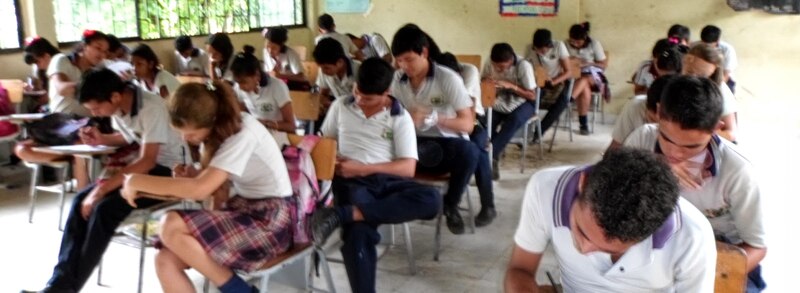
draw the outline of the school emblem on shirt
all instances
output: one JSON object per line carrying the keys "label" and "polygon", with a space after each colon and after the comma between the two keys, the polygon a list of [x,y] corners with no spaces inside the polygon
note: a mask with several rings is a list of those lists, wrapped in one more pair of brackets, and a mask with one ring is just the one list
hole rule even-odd
{"label": "school emblem on shirt", "polygon": [[273,111],[273,105],[271,104],[261,104],[260,110],[263,112],[269,112]]}
{"label": "school emblem on shirt", "polygon": [[430,101],[433,106],[441,106],[444,104],[444,100],[442,97],[438,96],[436,97],[432,97]]}
{"label": "school emblem on shirt", "polygon": [[382,132],[381,137],[387,140],[392,140],[393,138],[393,131],[390,129],[384,129],[383,134]]}

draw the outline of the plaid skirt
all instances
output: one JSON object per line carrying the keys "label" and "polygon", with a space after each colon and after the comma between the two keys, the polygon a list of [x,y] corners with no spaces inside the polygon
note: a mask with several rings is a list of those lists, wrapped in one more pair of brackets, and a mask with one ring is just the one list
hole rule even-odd
{"label": "plaid skirt", "polygon": [[222,265],[236,270],[253,271],[261,267],[278,255],[288,250],[292,244],[291,224],[295,208],[295,201],[293,197],[257,199],[246,199],[235,195],[227,201],[223,209],[211,211],[205,210],[181,210],[177,211],[186,223],[191,233],[200,243],[213,260]]}

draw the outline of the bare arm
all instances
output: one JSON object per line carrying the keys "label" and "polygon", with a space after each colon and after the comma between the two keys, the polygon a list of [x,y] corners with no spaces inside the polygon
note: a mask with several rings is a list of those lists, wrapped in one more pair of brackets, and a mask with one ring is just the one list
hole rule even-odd
{"label": "bare arm", "polygon": [[720,121],[724,123],[721,129],[718,130],[718,134],[724,137],[730,141],[736,141],[735,133],[738,127],[736,121],[735,113],[731,113],[722,117]]}
{"label": "bare arm", "polygon": [[61,73],[55,73],[49,77],[50,79],[50,83],[53,83],[55,87],[57,93],[62,96],[71,96],[75,94],[76,88],[77,83],[75,81],[71,81],[65,74]]}
{"label": "bare arm", "polygon": [[507,267],[504,283],[505,292],[538,292],[538,285],[535,279],[535,274],[541,260],[542,254],[532,253],[524,250],[515,244],[512,253],[511,258]]}
{"label": "bare arm", "polygon": [[752,271],[760,262],[765,256],[768,248],[759,248],[751,246],[744,242],[738,246],[745,250],[747,262],[746,267],[747,272]]}
{"label": "bare arm", "polygon": [[295,74],[283,74],[276,72],[275,73],[275,77],[280,79],[284,79],[294,81],[306,81],[306,77],[304,73],[302,72]]}
{"label": "bare arm", "polygon": [[560,65],[562,68],[562,73],[556,77],[551,80],[551,81],[554,85],[559,84],[570,78],[572,75],[571,69],[569,65],[569,59],[567,58],[561,58],[559,61]]}
{"label": "bare arm", "polygon": [[598,61],[596,59],[594,65],[601,68],[606,69],[608,64],[608,60],[606,57],[606,59]]}
{"label": "bare arm", "polygon": [[279,121],[275,120],[268,120],[266,119],[260,120],[267,128],[274,129],[280,131],[292,133],[296,130],[294,115],[292,105],[291,103],[287,103],[281,108],[281,112],[283,119]]}
{"label": "bare arm", "polygon": [[415,175],[416,160],[409,158],[400,158],[387,163],[365,164],[352,160],[346,159],[342,159],[337,162],[336,170],[337,174],[345,178],[356,177],[362,177],[374,174],[384,174],[410,178]]}
{"label": "bare arm", "polygon": [[121,187],[124,180],[124,174],[146,174],[156,166],[156,161],[160,148],[160,144],[152,143],[147,143],[141,149],[140,156],[132,163],[123,168],[115,175],[108,179],[102,184],[98,186],[99,190],[98,191],[101,195],[105,195],[111,191]]}
{"label": "bare arm", "polygon": [[637,95],[646,95],[648,90],[648,87],[642,85],[634,84],[634,94]]}
{"label": "bare arm", "polygon": [[459,132],[471,133],[474,127],[474,116],[472,112],[472,108],[466,108],[457,111],[456,114],[457,114],[455,118],[446,118],[440,117],[438,123],[439,127],[452,130]]}
{"label": "bare arm", "polygon": [[212,196],[228,179],[228,173],[220,169],[210,167],[203,170],[196,176],[192,178],[176,178],[155,176],[136,174],[131,175],[126,184],[125,188],[132,191],[137,192],[176,197],[180,198],[196,200],[203,200]]}

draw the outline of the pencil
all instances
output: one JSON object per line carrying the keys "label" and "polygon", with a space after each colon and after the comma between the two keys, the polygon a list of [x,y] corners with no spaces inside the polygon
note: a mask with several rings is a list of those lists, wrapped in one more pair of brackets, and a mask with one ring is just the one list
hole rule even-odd
{"label": "pencil", "polygon": [[182,162],[185,167],[186,164],[186,151],[185,146],[181,146],[182,156]]}

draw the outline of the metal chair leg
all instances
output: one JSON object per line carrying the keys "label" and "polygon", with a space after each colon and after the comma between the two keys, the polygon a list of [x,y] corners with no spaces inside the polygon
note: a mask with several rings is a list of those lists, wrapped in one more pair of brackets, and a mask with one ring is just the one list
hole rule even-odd
{"label": "metal chair leg", "polygon": [[61,186],[61,190],[59,198],[59,216],[58,227],[59,231],[63,231],[63,225],[62,227],[63,219],[63,209],[65,202],[65,197],[67,188],[67,184],[69,180],[68,176],[70,168],[68,163],[63,169],[62,174],[61,180],[62,180]]}
{"label": "metal chair leg", "polygon": [[103,263],[103,259],[102,256],[98,264],[97,283],[98,286],[105,286],[102,282]]}
{"label": "metal chair leg", "polygon": [[[525,161],[527,148],[528,144],[528,140],[529,122],[525,122],[524,126],[523,127],[523,131],[522,150],[520,160],[520,173],[523,173],[525,168]],[[540,140],[540,145],[541,143],[541,138]]]}
{"label": "metal chair leg", "polygon": [[407,222],[403,224],[404,236],[407,255],[409,266],[409,271],[410,275],[415,275],[417,271],[413,249],[411,238],[411,234],[409,225]]}
{"label": "metal chair leg", "polygon": [[325,274],[328,287],[330,293],[335,293],[336,289],[334,285],[332,276],[328,263],[324,254],[325,253],[318,249],[315,249],[316,253],[317,253],[320,260],[320,265],[322,266],[324,274]]}
{"label": "metal chair leg", "polygon": [[442,223],[443,211],[441,208],[437,217],[435,232],[434,243],[434,258],[433,256],[434,261],[439,261],[439,256],[441,248],[441,227]]}
{"label": "metal chair leg", "polygon": [[27,222],[32,223],[37,195],[37,187],[40,174],[40,164],[32,164],[28,166],[32,169],[32,175],[31,179],[29,195],[30,199],[29,204],[29,218]]}
{"label": "metal chair leg", "polygon": [[[541,138],[544,137],[542,135],[541,120],[537,120],[536,123],[536,133],[539,138]],[[544,150],[543,143],[540,139],[539,145],[540,155],[540,159],[544,160]]]}
{"label": "metal chair leg", "polygon": [[145,260],[146,249],[147,239],[148,221],[150,217],[150,213],[149,212],[144,215],[142,225],[142,229],[140,237],[141,237],[140,242],[140,248],[139,271],[137,292],[140,293],[142,292],[143,282],[143,276]]}
{"label": "metal chair leg", "polygon": [[475,234],[476,227],[474,222],[475,218],[473,207],[469,190],[469,188],[466,188],[465,190],[467,203],[468,207],[468,212],[470,220],[469,223],[471,231],[471,234]]}

